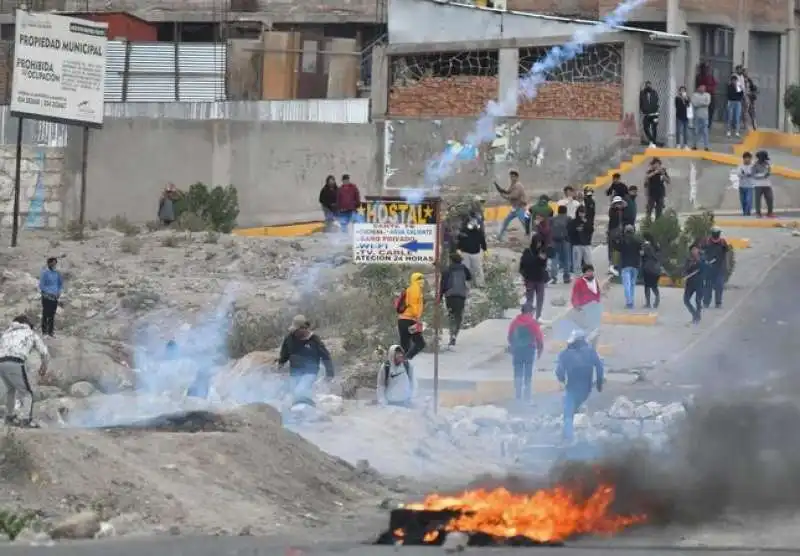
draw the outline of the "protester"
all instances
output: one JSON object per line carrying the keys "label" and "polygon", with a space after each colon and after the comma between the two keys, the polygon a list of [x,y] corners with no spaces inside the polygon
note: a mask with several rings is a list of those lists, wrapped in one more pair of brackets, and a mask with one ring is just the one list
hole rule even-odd
{"label": "protester", "polygon": [[576,218],[570,221],[568,225],[568,236],[569,242],[572,248],[572,271],[578,275],[585,264],[592,264],[592,238],[594,230],[593,224],[588,220],[586,214],[588,210],[584,207],[579,207],[576,214]]}
{"label": "protester", "polygon": [[569,240],[569,227],[570,219],[567,213],[568,207],[564,205],[559,205],[557,214],[552,220],[550,230],[552,241],[552,248],[554,253],[550,284],[556,284],[558,280],[558,273],[561,272],[565,284],[570,283],[571,263],[571,246]]}
{"label": "protester", "polygon": [[565,443],[572,442],[574,434],[574,416],[588,399],[594,383],[598,392],[602,392],[604,383],[604,366],[595,348],[587,342],[584,331],[577,329],[570,336],[567,346],[558,356],[555,374],[564,391],[563,414],[563,430],[562,437]]}
{"label": "protester", "polygon": [[331,356],[324,343],[318,335],[311,331],[311,325],[304,315],[296,315],[293,319],[288,333],[281,344],[279,357],[277,363],[279,368],[289,362],[289,385],[292,396],[293,404],[302,403],[314,405],[313,396],[313,386],[318,377],[320,365],[324,366],[327,380],[334,378],[334,368]]}
{"label": "protester", "polygon": [[758,218],[762,216],[761,204],[762,196],[765,201],[767,209],[767,217],[774,218],[774,196],[770,178],[771,174],[771,168],[769,156],[766,151],[762,150],[756,153],[756,160],[752,167],[752,172],[751,174],[754,187],[755,205],[755,210]]}
{"label": "protester", "polygon": [[625,211],[625,221],[635,226],[637,221],[638,213],[637,199],[638,195],[638,187],[632,184],[629,188],[627,197],[624,198],[626,202]]}
{"label": "protester", "polygon": [[640,92],[639,99],[639,106],[642,119],[642,127],[650,148],[653,148],[657,146],[659,112],[659,95],[652,86],[651,82],[647,81]]}
{"label": "protester", "polygon": [[[32,351],[38,352],[40,359],[40,365],[38,371],[40,377],[46,376],[49,359],[48,349],[40,337],[33,330],[33,326],[27,316],[21,315],[16,317],[0,338],[0,380],[5,387],[6,400],[5,424],[12,425],[33,426],[34,397],[27,371],[27,363]],[[26,417],[20,419],[16,414],[16,405],[17,395],[30,397],[30,406]]]}
{"label": "protester", "polygon": [[321,189],[319,195],[319,200],[323,213],[326,230],[330,230],[336,218],[337,210],[338,188],[334,176],[330,175],[326,177],[325,183]]}
{"label": "protester", "polygon": [[660,256],[660,249],[650,232],[643,235],[644,240],[642,244],[642,274],[644,287],[645,303],[645,308],[652,308],[657,309],[660,304],[659,280],[662,273],[662,266]]}
{"label": "protester", "polygon": [[612,198],[619,197],[624,199],[628,194],[628,187],[621,179],[621,174],[615,172],[612,176],[612,181],[609,187],[607,188],[606,193],[607,196]]}
{"label": "protester", "polygon": [[424,277],[422,273],[414,272],[410,275],[409,285],[400,295],[395,303],[395,308],[398,314],[398,328],[400,345],[406,355],[406,359],[410,361],[425,348],[425,341],[423,335],[422,317],[424,308],[423,292],[424,286]]}
{"label": "protester", "polygon": [[528,302],[522,306],[521,313],[512,320],[509,327],[507,337],[510,352],[512,356],[512,362],[514,375],[515,398],[519,401],[530,401],[532,392],[532,378],[536,359],[541,358],[544,347],[543,333],[539,324],[532,316],[533,308]]}
{"label": "protester", "polygon": [[406,359],[404,351],[400,345],[392,345],[388,351],[388,357],[383,363],[377,375],[377,400],[380,405],[386,405],[410,407],[418,389],[417,379],[411,362]]}
{"label": "protester", "polygon": [[692,95],[691,102],[694,117],[693,150],[697,149],[699,139],[701,139],[705,150],[709,151],[709,130],[711,126],[711,119],[713,116],[713,92],[707,91],[706,86],[701,84]]}
{"label": "protester", "polygon": [[693,119],[693,109],[690,97],[685,86],[681,86],[675,99],[675,106],[676,128],[675,133],[676,147],[689,150],[689,132]]}
{"label": "protester", "polygon": [[756,107],[755,105],[757,100],[759,90],[755,83],[748,74],[746,68],[742,68],[742,77],[744,78],[746,95],[745,93],[746,110],[745,111],[753,130],[757,130]]}
{"label": "protester", "polygon": [[63,278],[61,273],[56,269],[57,265],[57,258],[51,257],[46,260],[46,267],[40,272],[39,287],[41,296],[42,312],[42,320],[41,324],[42,334],[52,337],[54,336],[55,317],[63,290]]}
{"label": "protester", "polygon": [[697,324],[701,321],[702,307],[703,288],[706,263],[702,257],[700,246],[697,244],[693,244],[690,249],[690,253],[685,263],[683,271],[684,289],[684,304],[689,311],[692,317],[692,323]]}
{"label": "protester", "polygon": [[730,137],[734,132],[736,137],[740,137],[742,113],[742,107],[745,93],[744,88],[744,84],[738,75],[734,74],[730,77],[727,89],[726,126],[726,136]]}
{"label": "protester", "polygon": [[178,199],[178,192],[176,186],[172,183],[166,184],[166,186],[159,200],[158,217],[159,222],[168,227],[175,221],[176,217],[175,203]]}
{"label": "protester", "polygon": [[635,288],[637,281],[639,269],[641,265],[641,256],[642,244],[636,235],[633,224],[626,224],[623,230],[623,234],[619,237],[617,248],[620,254],[620,261],[621,277],[625,299],[625,309],[634,309],[635,293]]}
{"label": "protester", "polygon": [[[463,221],[458,233],[456,245],[463,258],[464,264],[472,276],[472,282],[476,287],[481,288],[485,287],[483,262],[483,257],[488,254],[485,231],[485,227],[481,209],[474,207]],[[479,197],[475,200],[482,204],[483,199]]]}
{"label": "protester", "polygon": [[[708,94],[708,103],[703,103],[707,109],[704,122],[698,121],[698,116],[695,110],[695,139],[699,130],[699,123],[706,123],[705,129],[710,129],[713,122],[713,116],[715,112],[715,102],[714,98],[718,83],[708,62],[702,62],[698,67],[698,71],[695,81],[695,89]],[[692,105],[696,108],[694,101]],[[708,135],[706,132],[705,136],[707,139]]]}
{"label": "protester", "polygon": [[586,216],[587,222],[591,224],[593,228],[595,224],[596,210],[596,203],[594,199],[594,190],[590,187],[587,186],[584,190],[583,204],[586,210]]}
{"label": "protester", "polygon": [[703,257],[707,264],[707,268],[704,276],[703,299],[703,305],[706,309],[710,308],[713,293],[715,308],[720,308],[722,304],[724,287],[727,273],[727,255],[732,248],[722,236],[720,227],[714,226],[710,232],[710,236],[702,243]]}
{"label": "protester", "polygon": [[654,157],[650,162],[645,178],[645,184],[647,196],[646,211],[647,220],[651,219],[654,211],[656,219],[660,218],[664,209],[666,197],[666,188],[670,181],[669,176],[660,159]]}
{"label": "protester", "polygon": [[621,197],[617,196],[612,199],[609,209],[609,219],[607,233],[607,249],[609,268],[609,274],[617,274],[615,259],[616,246],[618,238],[621,234],[625,225],[634,223],[629,221],[625,210],[627,202]]}
{"label": "protester", "polygon": [[527,196],[524,188],[519,179],[519,174],[517,170],[511,170],[509,173],[509,185],[508,189],[501,188],[497,182],[494,183],[495,187],[502,197],[511,203],[511,210],[502,223],[500,231],[498,235],[498,240],[502,241],[506,231],[511,223],[515,218],[519,220],[523,227],[527,230],[528,215],[526,211],[527,205]]}
{"label": "protester", "polygon": [[353,221],[361,202],[361,197],[360,192],[356,184],[352,183],[349,174],[342,175],[341,186],[338,188],[336,206],[341,228],[343,232],[347,232],[349,224]]}
{"label": "protester", "polygon": [[463,263],[462,256],[458,253],[453,253],[450,258],[450,265],[442,274],[441,278],[440,291],[444,298],[449,317],[449,346],[452,347],[456,345],[457,336],[461,328],[468,291],[468,284],[473,279],[470,271]]}
{"label": "protester", "polygon": [[519,270],[524,282],[526,304],[532,304],[535,296],[535,318],[539,320],[543,311],[545,291],[545,286],[548,281],[547,262],[548,258],[546,246],[539,235],[535,234],[532,237],[530,246],[524,250],[520,260]]}
{"label": "protester", "polygon": [[742,163],[739,167],[737,172],[738,176],[738,186],[740,203],[743,216],[749,216],[752,214],[754,190],[753,169],[753,164],[752,155],[749,151],[742,154]]}
{"label": "protester", "polygon": [[575,218],[575,214],[581,203],[577,200],[575,191],[572,186],[566,186],[563,190],[563,198],[557,202],[557,206],[566,206],[566,214],[570,219]]}
{"label": "protester", "polygon": [[572,320],[581,330],[587,331],[593,345],[597,345],[599,338],[601,312],[588,311],[590,306],[599,306],[601,301],[601,286],[595,275],[594,265],[588,264],[582,267],[582,276],[575,281],[571,292]]}

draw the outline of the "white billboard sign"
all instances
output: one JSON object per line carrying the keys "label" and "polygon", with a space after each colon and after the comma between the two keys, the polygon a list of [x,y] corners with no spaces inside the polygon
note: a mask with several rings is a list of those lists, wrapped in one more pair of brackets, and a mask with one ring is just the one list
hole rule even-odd
{"label": "white billboard sign", "polygon": [[353,261],[358,264],[433,264],[435,261],[437,225],[433,224],[419,224],[413,225],[385,223],[355,223],[353,227]]}
{"label": "white billboard sign", "polygon": [[10,107],[13,115],[95,127],[102,126],[104,110],[104,86],[107,34],[107,24],[47,13],[31,13],[17,9],[12,92]]}

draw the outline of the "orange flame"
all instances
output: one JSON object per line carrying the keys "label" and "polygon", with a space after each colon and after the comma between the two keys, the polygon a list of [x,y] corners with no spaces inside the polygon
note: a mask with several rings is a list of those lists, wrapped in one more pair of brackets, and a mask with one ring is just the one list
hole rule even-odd
{"label": "orange flame", "polygon": [[421,503],[405,505],[405,509],[437,511],[449,510],[465,512],[449,522],[445,530],[469,533],[481,532],[492,536],[504,538],[523,536],[537,542],[559,542],[578,535],[591,534],[610,535],[636,524],[646,522],[646,516],[616,516],[611,513],[610,506],[614,499],[615,492],[613,486],[601,485],[587,498],[582,499],[563,487],[537,491],[532,494],[514,494],[503,488],[469,491],[457,497],[430,495]]}

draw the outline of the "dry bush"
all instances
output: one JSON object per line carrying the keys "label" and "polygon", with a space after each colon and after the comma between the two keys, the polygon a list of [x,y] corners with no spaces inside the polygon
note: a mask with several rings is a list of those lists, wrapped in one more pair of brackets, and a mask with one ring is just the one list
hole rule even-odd
{"label": "dry bush", "polygon": [[32,473],[35,469],[35,461],[32,455],[23,441],[16,436],[15,432],[8,429],[0,439],[0,475],[5,480],[29,479]]}
{"label": "dry bush", "polygon": [[214,231],[207,231],[204,238],[204,243],[209,244],[216,244],[219,242],[220,234]]}
{"label": "dry bush", "polygon": [[142,242],[136,238],[131,237],[127,237],[122,240],[120,244],[120,248],[121,252],[134,255],[139,254],[142,248]]}
{"label": "dry bush", "polygon": [[120,304],[123,309],[134,311],[146,310],[155,308],[160,303],[160,295],[154,291],[146,290],[139,291],[129,291],[120,299]]}
{"label": "dry bush", "polygon": [[182,242],[182,238],[178,233],[174,233],[164,237],[161,242],[162,246],[171,248],[178,247]]}
{"label": "dry bush", "polygon": [[161,223],[157,220],[152,220],[145,223],[145,227],[148,232],[154,232],[159,230],[163,227]]}
{"label": "dry bush", "polygon": [[76,241],[80,241],[85,239],[88,237],[86,233],[85,229],[78,220],[70,220],[64,225],[63,234],[64,238],[69,240]]}
{"label": "dry bush", "polygon": [[227,347],[229,356],[233,358],[239,358],[253,351],[267,351],[279,347],[287,331],[288,323],[284,314],[260,315],[255,315],[242,308],[238,308],[233,311],[227,339]]}
{"label": "dry bush", "polygon": [[194,212],[185,212],[180,215],[176,223],[177,229],[190,232],[199,232],[211,229],[209,221],[198,214]]}
{"label": "dry bush", "polygon": [[123,215],[115,215],[108,223],[111,228],[122,233],[127,237],[137,236],[141,230],[139,226],[132,223]]}

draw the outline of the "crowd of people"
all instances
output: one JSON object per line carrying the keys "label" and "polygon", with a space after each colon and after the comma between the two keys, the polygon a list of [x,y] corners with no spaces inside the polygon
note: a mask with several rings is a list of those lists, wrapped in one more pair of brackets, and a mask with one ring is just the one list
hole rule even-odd
{"label": "crowd of people", "polygon": [[[714,118],[717,113],[716,98],[719,84],[709,64],[704,62],[699,65],[695,80],[694,90],[690,93],[686,86],[680,86],[674,100],[675,120],[675,147],[696,150],[700,144],[707,152],[709,148],[709,134]],[[757,127],[756,112],[756,102],[759,91],[757,86],[744,66],[738,65],[726,83],[724,115],[726,137],[740,137],[748,123],[755,131]],[[660,97],[650,81],[646,81],[640,92],[639,99],[639,109],[644,136],[650,147],[659,146],[658,135],[660,109]]]}

